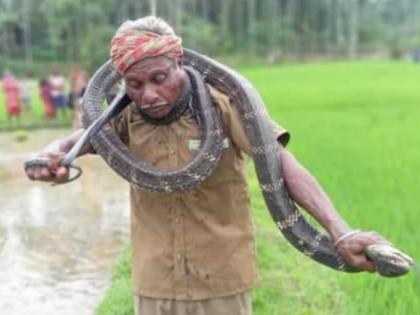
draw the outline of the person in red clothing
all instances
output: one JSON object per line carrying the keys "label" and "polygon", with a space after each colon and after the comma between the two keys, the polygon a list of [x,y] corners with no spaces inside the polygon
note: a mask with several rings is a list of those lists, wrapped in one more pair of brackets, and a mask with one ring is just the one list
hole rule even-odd
{"label": "person in red clothing", "polygon": [[83,95],[88,81],[88,77],[87,73],[80,64],[76,63],[72,65],[69,75],[70,90],[69,97],[69,105],[73,110],[73,128],[77,129],[82,127],[82,121],[81,104]]}
{"label": "person in red clothing", "polygon": [[48,80],[44,79],[43,78],[40,82],[40,95],[44,106],[44,110],[45,116],[48,119],[53,119],[55,116],[55,109],[52,101],[51,90]]}
{"label": "person in red clothing", "polygon": [[5,102],[8,119],[10,122],[14,117],[18,120],[20,116],[21,110],[20,100],[19,93],[19,84],[14,76],[10,70],[5,70],[3,78],[3,90],[5,94]]}

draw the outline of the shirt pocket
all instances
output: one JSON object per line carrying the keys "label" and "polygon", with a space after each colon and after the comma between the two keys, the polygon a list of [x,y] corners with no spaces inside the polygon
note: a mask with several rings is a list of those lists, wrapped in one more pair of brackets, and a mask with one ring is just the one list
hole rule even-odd
{"label": "shirt pocket", "polygon": [[229,185],[235,183],[239,180],[241,175],[243,171],[243,162],[238,154],[238,150],[233,147],[231,141],[228,139],[224,141],[224,147],[220,159],[216,168],[203,184],[210,188],[216,186],[225,185]]}
{"label": "shirt pocket", "polygon": [[140,124],[130,124],[130,133],[131,133],[129,145],[129,149],[136,157],[150,165],[155,166],[159,164],[164,167],[167,160],[167,155],[168,139],[164,137],[164,133],[158,128],[154,128],[153,126],[144,126]]}

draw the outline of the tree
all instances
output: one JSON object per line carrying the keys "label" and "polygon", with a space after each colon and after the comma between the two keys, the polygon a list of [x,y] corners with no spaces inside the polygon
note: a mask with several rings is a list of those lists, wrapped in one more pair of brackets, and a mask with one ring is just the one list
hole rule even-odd
{"label": "tree", "polygon": [[349,22],[349,38],[348,53],[349,57],[353,59],[354,58],[356,57],[359,39],[359,0],[348,0]]}
{"label": "tree", "polygon": [[406,50],[420,42],[420,0],[218,0],[123,0],[119,1],[109,0],[81,1],[77,0],[0,0],[0,64],[4,64],[6,60],[22,60],[28,63],[42,61],[66,63],[77,59],[94,69],[109,57],[107,48],[110,40],[117,27],[126,19],[135,19],[144,14],[158,15],[170,22],[176,31],[185,38],[184,43],[210,53],[219,55],[236,54],[266,57],[271,61],[275,61],[281,53],[285,58],[297,56],[302,59],[320,54],[343,57],[356,58],[360,52],[365,53],[390,52],[393,57],[402,57]]}
{"label": "tree", "polygon": [[156,16],[157,14],[157,7],[156,0],[149,0],[150,14]]}

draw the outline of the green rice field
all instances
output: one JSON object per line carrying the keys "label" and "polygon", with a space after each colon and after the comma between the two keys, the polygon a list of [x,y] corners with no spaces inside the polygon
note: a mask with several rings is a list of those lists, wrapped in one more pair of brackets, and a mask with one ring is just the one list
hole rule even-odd
{"label": "green rice field", "polygon": [[[262,93],[273,117],[292,132],[292,140],[289,148],[318,179],[334,201],[338,209],[354,228],[373,229],[390,239],[393,243],[413,256],[416,260],[420,259],[420,231],[418,227],[420,220],[419,198],[420,178],[417,173],[420,168],[420,135],[417,129],[420,122],[420,96],[418,88],[420,81],[420,66],[409,63],[362,62],[287,66],[274,69],[266,68],[245,69],[244,74],[252,80]],[[254,293],[255,314],[418,314],[420,307],[420,274],[418,269],[407,276],[397,279],[386,279],[370,274],[343,274],[332,271],[307,260],[282,241],[275,239],[276,232],[271,223],[259,194],[255,177],[251,179],[258,242],[258,254],[261,273],[261,283]]]}

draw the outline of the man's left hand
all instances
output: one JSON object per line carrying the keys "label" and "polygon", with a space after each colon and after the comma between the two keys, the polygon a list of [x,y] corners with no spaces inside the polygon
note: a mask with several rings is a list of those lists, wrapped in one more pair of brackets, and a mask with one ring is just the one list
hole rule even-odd
{"label": "man's left hand", "polygon": [[361,270],[371,272],[375,272],[375,268],[372,262],[368,258],[366,254],[366,250],[369,245],[376,244],[382,244],[393,245],[381,236],[374,232],[361,232],[350,236],[339,243],[336,248],[338,252],[347,263]]}

